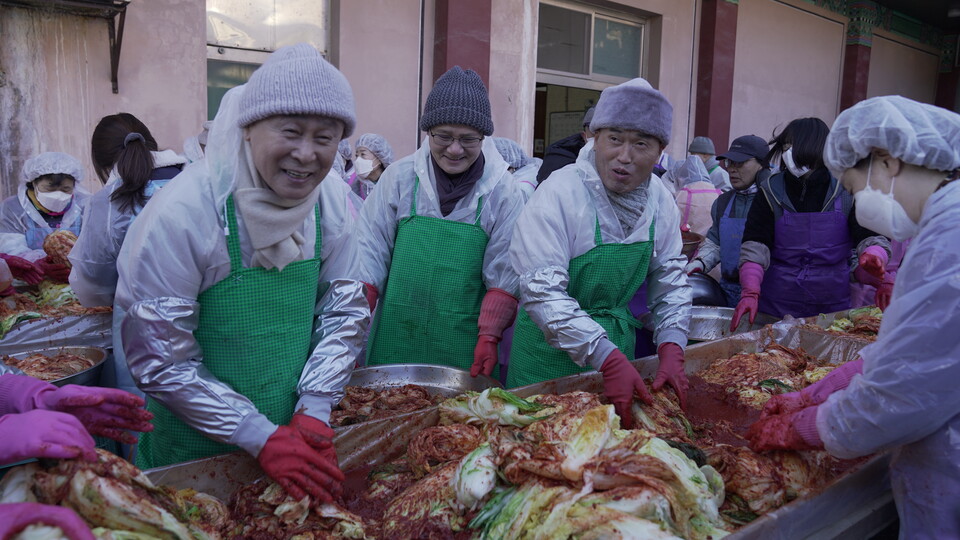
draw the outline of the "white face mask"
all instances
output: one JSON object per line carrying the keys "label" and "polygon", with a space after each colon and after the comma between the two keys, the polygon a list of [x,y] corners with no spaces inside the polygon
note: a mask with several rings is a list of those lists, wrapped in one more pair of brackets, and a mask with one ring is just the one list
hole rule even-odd
{"label": "white face mask", "polygon": [[374,167],[374,160],[363,158],[358,158],[354,160],[354,165],[358,175],[362,177],[366,177],[373,171]]}
{"label": "white face mask", "polygon": [[45,208],[55,213],[63,211],[70,203],[74,195],[57,190],[58,191],[46,192],[42,192],[36,191],[35,194],[38,202]]}
{"label": "white face mask", "polygon": [[870,187],[870,178],[872,170],[872,157],[868,168],[867,183],[865,189],[855,194],[854,199],[856,206],[856,219],[861,226],[898,241],[904,241],[915,236],[919,230],[919,225],[912,221],[901,204],[896,200],[893,194],[896,178],[892,179],[889,194]]}
{"label": "white face mask", "polygon": [[799,167],[795,164],[792,153],[792,148],[791,148],[782,153],[781,158],[786,167],[795,177],[799,178],[810,171],[811,169],[807,167]]}

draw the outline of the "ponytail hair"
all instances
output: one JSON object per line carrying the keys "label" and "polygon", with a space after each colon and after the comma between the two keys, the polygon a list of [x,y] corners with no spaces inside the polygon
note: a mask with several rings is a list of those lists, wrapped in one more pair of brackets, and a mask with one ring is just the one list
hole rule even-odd
{"label": "ponytail hair", "polygon": [[112,170],[116,167],[121,182],[112,195],[111,200],[119,203],[121,212],[146,203],[145,188],[154,168],[154,162],[151,151],[158,151],[158,146],[150,131],[138,118],[126,112],[103,117],[94,130],[91,141],[91,155],[95,170],[102,183],[106,183]]}

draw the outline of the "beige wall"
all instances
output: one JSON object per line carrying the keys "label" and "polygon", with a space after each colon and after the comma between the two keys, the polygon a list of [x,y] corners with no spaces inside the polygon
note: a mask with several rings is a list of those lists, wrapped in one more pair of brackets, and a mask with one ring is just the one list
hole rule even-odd
{"label": "beige wall", "polygon": [[775,128],[778,132],[791,120],[800,117],[819,117],[830,126],[838,113],[845,37],[845,18],[803,2],[792,5],[772,0],[739,0],[730,139],[746,134],[770,138]]}
{"label": "beige wall", "polygon": [[535,109],[535,81],[538,19],[538,0],[492,0],[492,9],[490,73],[490,97],[496,136],[511,138],[519,143],[528,155],[532,155],[533,145],[533,128]]}
{"label": "beige wall", "polygon": [[920,45],[900,40],[893,36],[886,36],[875,34],[872,43],[867,91],[867,97],[886,95],[901,95],[922,102],[931,103],[935,101],[938,76],[939,60],[937,52],[923,49]]}
{"label": "beige wall", "polygon": [[128,8],[119,71],[119,94],[112,94],[107,24],[102,20],[5,7],[0,10],[0,110],[5,121],[0,124],[0,195],[10,195],[15,191],[23,161],[43,151],[63,151],[78,157],[88,168],[88,187],[98,189],[89,158],[89,141],[93,128],[103,115],[129,111],[145,122],[161,146],[180,150],[184,138],[198,131],[205,117],[206,93],[204,0],[151,0],[132,2]]}

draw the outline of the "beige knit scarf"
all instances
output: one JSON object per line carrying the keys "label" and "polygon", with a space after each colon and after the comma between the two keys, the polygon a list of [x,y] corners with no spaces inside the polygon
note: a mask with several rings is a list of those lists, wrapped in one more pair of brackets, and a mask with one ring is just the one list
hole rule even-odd
{"label": "beige knit scarf", "polygon": [[253,163],[249,142],[243,141],[243,160],[247,166],[238,168],[237,186],[234,193],[237,209],[243,217],[243,221],[254,250],[251,265],[269,269],[274,268],[281,270],[295,260],[307,258],[303,251],[305,240],[300,230],[309,213],[313,211],[319,197],[320,184],[304,199],[286,199],[279,196],[263,182]]}

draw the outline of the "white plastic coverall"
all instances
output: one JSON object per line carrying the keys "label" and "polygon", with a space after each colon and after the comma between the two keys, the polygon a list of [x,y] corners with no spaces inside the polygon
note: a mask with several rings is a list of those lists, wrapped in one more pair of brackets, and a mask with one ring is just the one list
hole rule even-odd
{"label": "white plastic coverall", "polygon": [[[129,369],[140,388],[190,425],[218,442],[237,445],[256,456],[276,427],[249,400],[212,376],[202,363],[202,353],[193,335],[198,323],[198,296],[228,275],[231,269],[225,236],[225,201],[235,187],[235,174],[242,140],[237,108],[239,97],[220,109],[209,136],[205,160],[192,164],[160,191],[131,225],[118,258],[119,281],[115,301],[126,313],[122,331]],[[355,227],[350,189],[332,170],[322,183],[319,198],[322,240],[320,280],[312,342],[313,351],[304,368],[297,389],[299,400],[295,410],[305,407],[305,413],[328,423],[331,408],[338,402],[369,330],[369,310],[361,282],[357,281]],[[311,211],[299,231],[306,241],[300,248],[312,257],[316,235],[315,216]],[[237,215],[243,266],[249,267],[253,251],[239,211]]]}
{"label": "white plastic coverall", "polygon": [[[486,289],[499,288],[516,297],[518,288],[518,280],[509,259],[508,249],[516,218],[524,204],[516,183],[507,169],[507,165],[488,136],[484,139],[482,150],[485,161],[483,174],[469,193],[461,199],[447,216],[443,216],[440,209],[430,152],[429,138],[425,137],[422,146],[413,154],[391,164],[380,177],[377,188],[367,198],[361,211],[358,232],[360,248],[360,280],[373,285],[383,294],[390,267],[398,222],[409,216],[415,180],[419,176],[421,183],[417,200],[417,215],[432,217],[471,224],[475,222],[478,199],[483,197],[480,225],[489,237],[483,261],[482,275]],[[425,189],[428,178],[430,189]]]}
{"label": "white plastic coverall", "polygon": [[654,340],[657,346],[668,341],[686,347],[690,320],[691,291],[684,272],[686,257],[681,254],[680,215],[673,197],[655,174],[651,176],[646,207],[629,237],[624,234],[595,166],[594,140],[590,139],[580,152],[575,164],[554,172],[548,181],[538,188],[518,218],[510,252],[512,262],[520,278],[520,298],[531,319],[543,330],[547,342],[553,347],[568,351],[574,363],[599,369],[606,358],[616,347],[601,326],[592,319],[567,292],[569,262],[595,247],[595,231],[598,218],[603,243],[629,243],[649,241],[649,225],[655,219],[654,245],[647,278],[647,304],[655,319]]}
{"label": "white plastic coverall", "polygon": [[519,190],[523,197],[525,203],[532,196],[538,185],[536,180],[537,174],[542,163],[542,159],[538,158],[530,158],[530,162],[513,172],[514,178],[518,184]]}
{"label": "white plastic coverall", "polygon": [[677,163],[671,171],[679,185],[675,198],[680,212],[681,225],[689,225],[690,231],[705,236],[712,225],[711,207],[718,197],[721,191],[712,184],[709,175],[700,158],[696,156],[689,156],[686,160]]}
{"label": "white plastic coverall", "polygon": [[[41,247],[33,248],[27,245],[26,234],[28,229],[49,227],[44,219],[28,197],[26,184],[29,180],[22,177],[16,195],[8,198],[0,205],[0,252],[21,257],[31,261],[35,262],[48,256]],[[61,219],[60,228],[69,228],[79,225],[82,221],[82,216],[89,193],[77,182],[74,189],[73,200]]]}

